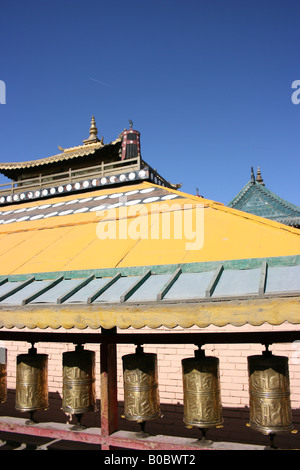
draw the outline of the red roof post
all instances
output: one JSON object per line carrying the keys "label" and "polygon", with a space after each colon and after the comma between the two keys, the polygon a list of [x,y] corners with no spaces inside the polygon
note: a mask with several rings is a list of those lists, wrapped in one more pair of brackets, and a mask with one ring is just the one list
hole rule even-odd
{"label": "red roof post", "polygon": [[[105,437],[108,436],[117,430],[118,426],[117,407],[117,349],[116,344],[109,344],[105,342],[100,345],[100,358],[101,380],[101,435]],[[115,333],[116,328],[109,330],[102,329],[102,334]],[[109,450],[109,445],[102,444],[102,450]]]}

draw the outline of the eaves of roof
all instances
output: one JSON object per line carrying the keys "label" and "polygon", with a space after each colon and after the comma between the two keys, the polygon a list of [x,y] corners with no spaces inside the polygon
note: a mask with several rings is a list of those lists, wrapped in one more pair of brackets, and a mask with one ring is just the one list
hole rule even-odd
{"label": "eaves of roof", "polygon": [[0,281],[0,328],[66,328],[93,329],[117,327],[121,329],[150,327],[155,328],[165,327],[172,328],[176,327],[189,328],[195,325],[202,328],[212,325],[220,327],[230,324],[236,326],[247,324],[257,326],[267,323],[274,326],[287,322],[294,324],[300,324],[300,290],[299,279],[300,263],[294,265],[295,260],[281,258],[281,260],[256,260],[256,267],[245,269],[233,268],[227,263],[219,263],[207,270],[188,265],[164,267],[165,273],[153,266],[126,275],[125,271],[115,270],[109,273],[101,272],[87,273],[82,277],[71,277],[65,274],[49,279],[29,277],[25,280],[3,277]]}
{"label": "eaves of roof", "polygon": [[85,156],[94,154],[97,150],[114,145],[121,141],[118,138],[117,140],[108,144],[103,144],[103,142],[99,141],[65,149],[61,153],[51,156],[43,158],[39,158],[34,160],[29,161],[13,162],[8,162],[0,163],[0,172],[4,172],[8,170],[14,170],[30,168],[42,166],[66,161],[72,159]]}

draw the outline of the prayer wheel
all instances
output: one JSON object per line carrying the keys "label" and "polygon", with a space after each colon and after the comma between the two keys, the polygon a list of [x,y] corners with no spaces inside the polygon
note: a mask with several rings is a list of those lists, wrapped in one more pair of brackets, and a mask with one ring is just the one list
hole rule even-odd
{"label": "prayer wheel", "polygon": [[219,359],[215,357],[205,356],[205,352],[200,349],[195,352],[195,357],[182,359],[183,388],[184,400],[184,416],[183,421],[189,427],[196,427],[204,429],[220,426],[223,422],[221,400],[219,370]]}
{"label": "prayer wheel", "polygon": [[36,350],[33,346],[28,352],[28,354],[22,354],[17,356],[16,387],[16,395],[15,408],[22,412],[28,412],[32,413],[39,410],[48,408],[48,355],[44,354],[37,354]]}
{"label": "prayer wheel", "polygon": [[248,356],[248,363],[249,383],[250,405],[250,427],[266,435],[289,432],[293,429],[291,412],[289,377],[288,358],[283,356],[276,356],[268,351],[264,351],[262,355]]}
{"label": "prayer wheel", "polygon": [[7,399],[7,352],[6,348],[1,347],[0,350],[0,403],[4,403]]}
{"label": "prayer wheel", "polygon": [[96,405],[95,374],[95,351],[84,350],[82,345],[77,345],[75,351],[72,351],[63,353],[63,395],[62,408],[65,413],[79,416],[88,411],[95,411]]}
{"label": "prayer wheel", "polygon": [[138,346],[135,353],[122,356],[123,364],[124,398],[124,415],[127,420],[131,421],[135,421],[142,424],[150,420],[158,418],[161,414],[160,409],[158,384],[157,355],[153,353],[145,353],[142,347]]}

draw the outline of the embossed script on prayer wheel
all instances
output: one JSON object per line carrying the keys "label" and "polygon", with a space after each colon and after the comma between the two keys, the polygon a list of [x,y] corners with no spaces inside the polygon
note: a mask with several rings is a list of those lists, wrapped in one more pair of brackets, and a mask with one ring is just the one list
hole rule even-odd
{"label": "embossed script on prayer wheel", "polygon": [[7,399],[7,350],[4,348],[0,348],[0,403],[4,403]]}
{"label": "embossed script on prayer wheel", "polygon": [[152,353],[144,353],[142,348],[138,347],[135,354],[126,355],[122,357],[123,363],[124,397],[124,415],[127,420],[135,421],[140,423],[154,419],[160,416],[159,392],[158,387],[157,355]]}
{"label": "embossed script on prayer wheel", "polygon": [[195,351],[195,358],[187,358],[182,360],[183,385],[184,401],[184,415],[183,422],[189,426],[203,428],[215,427],[221,425],[223,421],[222,416],[222,411],[220,390],[219,367],[219,359],[215,357],[205,357],[203,350]]}
{"label": "embossed script on prayer wheel", "polygon": [[266,351],[261,355],[252,356],[248,357],[249,388],[250,398],[250,427],[265,434],[290,432],[293,428],[291,414],[289,379],[288,358],[281,356],[273,356],[271,352]]}
{"label": "embossed script on prayer wheel", "polygon": [[62,408],[64,412],[71,414],[82,414],[86,412],[95,410],[96,402],[95,377],[95,351],[84,350],[81,346],[77,346],[75,351],[72,351],[63,353],[63,397]]}
{"label": "embossed script on prayer wheel", "polygon": [[17,357],[16,386],[16,397],[15,408],[20,411],[25,412],[33,412],[37,410],[48,408],[48,355],[44,354],[37,354],[35,348],[31,348],[28,354],[22,354]]}

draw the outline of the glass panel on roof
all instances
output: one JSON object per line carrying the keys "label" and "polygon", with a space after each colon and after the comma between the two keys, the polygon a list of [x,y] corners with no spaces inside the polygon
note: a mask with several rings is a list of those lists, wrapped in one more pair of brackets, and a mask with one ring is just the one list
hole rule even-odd
{"label": "glass panel on roof", "polygon": [[211,297],[245,295],[258,294],[259,290],[259,284],[261,272],[260,268],[255,269],[241,270],[224,270],[218,282]]}
{"label": "glass panel on roof", "polygon": [[56,303],[58,298],[59,298],[63,295],[69,292],[69,290],[78,285],[81,281],[82,283],[82,279],[73,279],[71,280],[63,280],[53,287],[42,294],[31,302],[32,303]]}
{"label": "glass panel on roof", "polygon": [[300,289],[300,266],[292,266],[288,267],[269,267],[267,273],[267,279],[265,292],[268,293],[274,292],[299,291]]}
{"label": "glass panel on roof", "polygon": [[0,286],[0,297],[6,294],[17,287],[21,285],[24,281],[16,281],[12,282],[8,281]]}
{"label": "glass panel on roof", "polygon": [[119,302],[122,295],[126,293],[126,291],[136,283],[142,276],[129,276],[127,277],[121,277],[111,286],[102,294],[95,300],[95,303],[100,302]]}
{"label": "glass panel on roof", "polygon": [[162,275],[151,275],[128,299],[129,302],[140,301],[156,301],[157,295],[162,289],[171,276],[171,274],[166,274]]}
{"label": "glass panel on roof", "polygon": [[111,276],[110,278],[106,278],[94,279],[75,293],[64,302],[67,303],[72,303],[81,302],[85,303],[88,301],[89,297],[96,293],[97,291],[112,279]]}
{"label": "glass panel on roof", "polygon": [[42,289],[50,285],[53,281],[49,281],[36,281],[32,282],[12,295],[8,297],[1,302],[1,304],[11,304],[22,305],[23,300],[24,300],[31,296],[35,294]]}
{"label": "glass panel on roof", "polygon": [[164,298],[166,300],[202,298],[205,297],[205,291],[209,285],[214,274],[214,271],[208,271],[210,272],[194,273],[182,273],[167,293]]}

